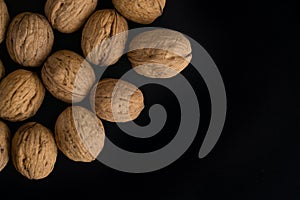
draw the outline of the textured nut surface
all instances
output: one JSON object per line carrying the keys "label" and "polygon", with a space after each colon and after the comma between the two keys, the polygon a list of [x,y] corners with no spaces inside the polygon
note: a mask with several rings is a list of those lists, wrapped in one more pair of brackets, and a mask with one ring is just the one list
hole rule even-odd
{"label": "textured nut surface", "polygon": [[113,9],[105,9],[96,11],[88,20],[84,27],[82,34],[81,44],[82,50],[88,61],[96,65],[105,66],[109,66],[115,64],[123,54],[123,53],[128,35],[128,28],[127,21],[119,14]]}
{"label": "textured nut surface", "polygon": [[3,64],[1,60],[0,61],[0,80],[4,77],[5,73],[5,69]]}
{"label": "textured nut surface", "polygon": [[166,0],[112,0],[114,7],[126,18],[132,21],[142,24],[148,24],[152,23],[155,19],[162,15],[166,2]]}
{"label": "textured nut surface", "polygon": [[97,4],[97,0],[47,0],[46,4],[45,5],[45,14],[53,28],[63,33],[72,33],[80,29],[84,23],[96,8]]}
{"label": "textured nut surface", "polygon": [[30,179],[41,179],[46,177],[53,171],[57,156],[57,146],[56,146],[53,134],[49,129],[38,123],[34,122],[29,122],[20,127],[15,134],[12,140],[12,145],[11,150],[12,160],[15,167],[22,175]]}
{"label": "textured nut surface", "polygon": [[97,84],[93,87],[90,98],[90,102],[98,117],[105,120],[112,122],[126,122],[131,121],[137,118],[143,109],[144,107],[144,100],[142,92],[137,87],[132,84],[128,82],[117,79],[103,79]]}
{"label": "textured nut surface", "polygon": [[138,35],[134,37],[129,46],[128,58],[136,72],[147,77],[154,78],[168,78],[172,77],[176,75],[186,68],[190,62],[192,57],[192,49],[189,40],[180,33],[179,32],[166,29],[157,29],[155,30],[147,31]]}
{"label": "textured nut surface", "polygon": [[43,82],[48,91],[54,96],[58,99],[68,103],[79,102],[83,100],[90,90],[94,83],[96,78],[93,70],[91,66],[85,61],[83,57],[74,52],[67,50],[60,50],[48,57],[42,69],[41,74]]}
{"label": "textured nut surface", "polygon": [[10,131],[6,124],[4,122],[0,121],[0,171],[2,171],[7,164],[9,160],[10,152]]}
{"label": "textured nut surface", "polygon": [[101,120],[97,118],[95,114],[84,108],[79,106],[70,106],[63,111],[59,116],[56,122],[55,127],[55,138],[59,149],[70,159],[74,161],[81,162],[90,162],[96,159],[99,154],[104,146],[105,134],[104,128]]}
{"label": "textured nut surface", "polygon": [[20,69],[13,72],[6,76],[0,83],[0,117],[7,120],[12,121],[22,121],[30,117],[34,116],[40,107],[43,101],[45,94],[45,90],[42,83],[36,74],[32,72],[25,70]]}
{"label": "textured nut surface", "polygon": [[9,23],[10,18],[9,15],[7,7],[4,1],[5,0],[0,0],[0,45],[4,39],[6,34],[6,30]]}
{"label": "textured nut surface", "polygon": [[6,44],[8,52],[13,61],[21,65],[29,67],[37,67],[41,65],[51,51],[54,41],[54,37],[52,29],[49,23],[45,17],[39,14],[27,12],[19,14],[13,18],[8,28],[7,33]]}

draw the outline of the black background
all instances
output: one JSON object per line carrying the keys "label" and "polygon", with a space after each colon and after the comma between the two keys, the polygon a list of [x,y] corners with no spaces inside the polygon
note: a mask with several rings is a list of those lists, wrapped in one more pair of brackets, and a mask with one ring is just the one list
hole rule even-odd
{"label": "black background", "polygon": [[[167,167],[158,171],[142,174],[131,174],[117,171],[109,168],[97,161],[90,163],[77,163],[69,160],[60,151],[54,170],[47,178],[37,181],[28,180],[16,171],[11,162],[0,174],[0,197],[12,197],[16,195],[33,198],[56,198],[64,195],[69,198],[80,197],[99,199],[113,198],[132,199],[212,199],[216,198],[263,199],[299,199],[300,195],[299,173],[300,165],[300,151],[298,127],[299,109],[296,105],[297,83],[291,80],[297,77],[296,68],[300,66],[294,64],[296,53],[295,48],[299,38],[297,31],[299,14],[295,3],[291,1],[275,1],[263,4],[259,1],[230,2],[224,1],[168,0],[163,16],[149,26],[165,27],[182,32],[199,42],[209,53],[216,63],[223,77],[228,97],[228,112],[225,126],[219,142],[210,154],[201,160],[197,156],[208,124],[209,114],[209,99],[206,87],[201,77],[191,65],[181,73],[192,83],[199,98],[202,118],[198,135],[192,145],[182,157]],[[146,125],[149,121],[147,112],[151,105],[157,103],[164,105],[168,113],[168,122],[162,131],[153,138],[145,140],[135,140],[125,135],[112,123],[104,122],[107,135],[117,144],[132,151],[141,152],[159,149],[171,140],[178,127],[174,126],[179,121],[180,113],[176,99],[172,93],[163,87],[155,85],[149,85],[141,88],[145,96],[146,108],[135,122]],[[57,100],[48,93],[42,106],[35,117],[25,121],[37,121],[53,130],[56,118],[68,105]],[[12,18],[19,13],[25,11],[37,12],[43,14],[44,0],[6,0],[7,5]],[[55,31],[55,42],[53,50],[68,49],[82,54],[80,46],[81,30],[73,34],[67,35]],[[116,65],[107,68],[104,77],[119,77],[131,67],[124,55]],[[7,53],[4,41],[0,47],[0,58],[3,62],[8,73],[21,67],[11,61]],[[97,9],[112,8],[111,0],[99,0]],[[8,123],[12,133],[23,123]],[[142,25],[129,22],[129,28],[142,27]],[[39,72],[40,68],[34,70]]]}

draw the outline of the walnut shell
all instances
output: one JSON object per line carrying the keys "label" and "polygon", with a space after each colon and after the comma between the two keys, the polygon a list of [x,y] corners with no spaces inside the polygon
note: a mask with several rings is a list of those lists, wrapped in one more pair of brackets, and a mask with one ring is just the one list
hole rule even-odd
{"label": "walnut shell", "polygon": [[29,122],[20,127],[15,134],[12,140],[12,146],[11,151],[13,164],[18,172],[29,179],[42,179],[46,177],[53,171],[57,156],[57,146],[56,146],[53,134],[49,129],[38,123],[34,122]]}
{"label": "walnut shell", "polygon": [[132,84],[128,82],[117,79],[113,79],[109,78],[110,79],[104,79],[94,86],[91,93],[90,100],[91,105],[94,110],[99,118],[112,122],[126,122],[131,121],[137,118],[143,109],[144,107],[144,100],[142,92],[137,87]]}
{"label": "walnut shell", "polygon": [[136,22],[142,24],[148,24],[152,23],[155,19],[162,15],[166,2],[166,0],[112,0],[114,7],[126,18],[134,22]]}
{"label": "walnut shell", "polygon": [[97,0],[47,0],[46,4],[45,5],[45,14],[53,28],[63,33],[72,33],[80,29],[87,19],[94,11],[96,8],[97,4]]}
{"label": "walnut shell", "polygon": [[129,46],[128,58],[136,72],[147,77],[154,78],[169,78],[175,76],[188,66],[191,60],[192,56],[192,50],[191,45],[189,41],[185,36],[178,32],[166,29],[157,29],[155,30],[147,31],[138,35],[134,37]]}
{"label": "walnut shell", "polygon": [[105,137],[105,133],[103,125],[100,119],[98,119],[96,115],[85,108],[78,106],[70,106],[63,111],[59,116],[56,122],[55,127],[55,138],[59,149],[70,159],[74,161],[81,162],[91,162],[95,160],[103,148],[104,144]]}
{"label": "walnut shell", "polygon": [[45,90],[42,83],[38,77],[36,73],[29,71],[20,69],[11,73],[4,78],[0,83],[0,117],[6,120],[13,121],[13,122],[18,121],[22,121],[27,119],[30,117],[34,116],[40,107],[43,101],[45,94]]}
{"label": "walnut shell", "polygon": [[4,1],[5,0],[0,0],[0,45],[5,38],[6,33],[6,29],[7,29],[9,22],[10,19],[7,7]]}
{"label": "walnut shell", "polygon": [[88,20],[84,27],[82,34],[81,44],[82,50],[88,61],[96,65],[105,66],[109,66],[115,64],[123,54],[125,48],[126,42],[128,35],[128,25],[126,20],[113,9],[105,9],[96,11]]}
{"label": "walnut shell", "polygon": [[2,171],[7,164],[9,160],[10,152],[10,131],[6,124],[1,121],[0,122],[0,171]]}
{"label": "walnut shell", "polygon": [[49,23],[45,17],[41,15],[36,13],[25,12],[20,14],[13,18],[8,28],[7,33],[6,44],[8,52],[13,61],[21,65],[29,67],[37,67],[41,65],[44,61],[51,51],[53,45],[54,39],[54,35],[51,27]]}
{"label": "walnut shell", "polygon": [[60,50],[48,57],[42,69],[41,74],[43,82],[48,91],[56,98],[68,103],[79,102],[83,100],[89,92],[94,83],[96,79],[93,69],[81,56],[74,52],[67,50]]}
{"label": "walnut shell", "polygon": [[5,73],[5,69],[3,64],[1,60],[0,61],[0,80],[4,77]]}

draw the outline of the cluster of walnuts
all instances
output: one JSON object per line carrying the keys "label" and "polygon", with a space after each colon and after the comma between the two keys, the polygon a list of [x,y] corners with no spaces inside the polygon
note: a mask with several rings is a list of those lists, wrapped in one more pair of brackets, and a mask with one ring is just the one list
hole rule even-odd
{"label": "cluster of walnuts", "polygon": [[[116,63],[123,54],[128,37],[128,27],[127,20],[142,24],[150,24],[163,13],[166,0],[112,0],[115,9],[96,10],[98,0],[47,0],[44,9],[45,16],[37,13],[28,12],[20,13],[11,20],[4,0],[0,0],[0,43],[4,41],[8,52],[12,60],[23,67],[5,76],[5,68],[0,60],[0,118],[4,119],[0,123],[0,171],[6,166],[10,157],[15,167],[21,174],[30,179],[41,179],[47,177],[53,170],[56,160],[58,149],[71,160],[81,162],[90,162],[96,159],[104,146],[105,132],[101,119],[112,122],[126,122],[136,119],[144,108],[144,100],[143,93],[134,84],[118,79],[107,78],[96,82],[93,66],[102,66],[107,67]],[[191,59],[191,47],[189,42],[181,33],[159,29],[144,32],[134,37],[129,46],[128,59],[137,73],[150,78],[170,78],[182,71],[189,63]],[[88,96],[93,111],[81,106],[70,106],[61,113],[56,121],[53,134],[50,129],[36,122],[29,122],[24,124],[12,135],[4,121],[17,122],[26,120],[35,115],[41,106],[46,92],[50,92],[55,98],[70,104],[80,102]],[[55,40],[53,28],[66,35],[77,31],[83,26],[81,41],[83,56],[69,50],[60,50],[52,53],[52,47]],[[29,69],[34,67],[41,67],[40,76]],[[166,47],[157,49],[158,45]],[[168,40],[170,36],[177,38]]]}

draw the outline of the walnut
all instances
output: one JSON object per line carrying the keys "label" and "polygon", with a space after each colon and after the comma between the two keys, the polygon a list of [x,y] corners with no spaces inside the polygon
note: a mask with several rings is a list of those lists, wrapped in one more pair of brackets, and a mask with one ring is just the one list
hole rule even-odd
{"label": "walnut", "polygon": [[134,37],[129,46],[128,58],[136,72],[147,77],[154,78],[169,78],[175,76],[188,66],[191,60],[192,56],[192,52],[191,45],[188,39],[178,32],[166,29],[157,29],[155,30],[147,31],[138,35]]}
{"label": "walnut", "polygon": [[0,83],[0,117],[6,120],[13,121],[13,122],[18,121],[22,121],[27,119],[30,117],[34,116],[40,107],[43,101],[45,94],[45,90],[42,83],[34,72],[32,72],[25,70],[20,69],[11,73],[4,78]]}
{"label": "walnut", "polygon": [[13,18],[8,28],[7,33],[6,44],[8,52],[13,61],[21,65],[29,67],[37,67],[41,65],[51,51],[54,41],[54,37],[52,29],[49,23],[45,17],[39,14],[26,12],[19,14]]}
{"label": "walnut", "polygon": [[63,111],[59,116],[56,122],[55,127],[55,138],[59,149],[70,159],[74,161],[81,162],[91,162],[95,160],[101,151],[104,145],[105,133],[103,125],[100,119],[98,119],[96,115],[85,108],[78,106],[70,106]]}
{"label": "walnut", "polygon": [[63,33],[72,33],[79,30],[88,18],[96,8],[97,4],[97,0],[47,0],[46,4],[45,5],[45,14],[53,28]]}
{"label": "walnut", "polygon": [[85,61],[83,57],[74,52],[67,50],[60,50],[48,57],[42,69],[41,73],[43,82],[45,86],[52,95],[61,100],[68,103],[79,102],[83,100],[90,90],[94,83],[96,78],[93,70],[91,66]]}
{"label": "walnut", "polygon": [[4,39],[6,34],[6,30],[9,23],[10,18],[9,15],[7,7],[4,1],[5,0],[0,0],[0,45]]}
{"label": "walnut", "polygon": [[38,123],[34,122],[29,122],[20,127],[15,134],[12,140],[12,147],[11,152],[13,164],[15,167],[21,174],[29,179],[41,179],[46,177],[53,171],[57,156],[57,146],[56,146],[53,134],[49,129]]}
{"label": "walnut", "polygon": [[82,50],[88,61],[96,65],[105,66],[109,66],[115,64],[123,54],[125,47],[128,34],[128,28],[127,21],[113,9],[105,9],[96,11],[88,20],[84,27],[82,34],[82,38],[81,43]]}
{"label": "walnut", "polygon": [[112,0],[114,7],[126,18],[134,22],[136,22],[142,24],[148,24],[152,23],[155,19],[162,15],[166,2],[166,0]]}
{"label": "walnut", "polygon": [[2,171],[7,164],[9,160],[10,152],[10,131],[6,124],[1,121],[0,122],[0,171]]}
{"label": "walnut", "polygon": [[131,121],[137,118],[143,109],[144,107],[144,100],[142,92],[138,88],[132,84],[128,82],[117,79],[113,79],[109,78],[110,79],[104,79],[94,86],[91,93],[90,100],[91,105],[94,110],[99,118],[112,122],[126,122]]}
{"label": "walnut", "polygon": [[5,69],[2,62],[1,61],[0,59],[0,80],[4,77],[5,73]]}

